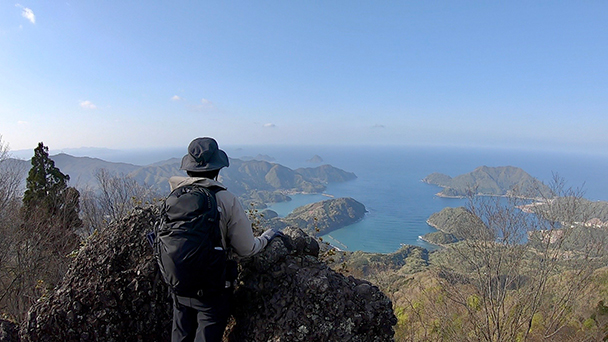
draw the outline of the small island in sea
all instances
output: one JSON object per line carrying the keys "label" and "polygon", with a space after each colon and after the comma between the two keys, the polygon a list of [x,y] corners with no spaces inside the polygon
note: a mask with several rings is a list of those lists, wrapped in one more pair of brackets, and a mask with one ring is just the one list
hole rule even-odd
{"label": "small island in sea", "polygon": [[511,196],[523,198],[553,198],[553,193],[549,187],[520,168],[511,166],[494,167],[482,166],[477,168],[473,171],[453,178],[447,175],[439,173],[433,173],[424,178],[423,182],[439,186],[444,189],[436,195],[442,197],[447,197],[460,198],[468,196]]}

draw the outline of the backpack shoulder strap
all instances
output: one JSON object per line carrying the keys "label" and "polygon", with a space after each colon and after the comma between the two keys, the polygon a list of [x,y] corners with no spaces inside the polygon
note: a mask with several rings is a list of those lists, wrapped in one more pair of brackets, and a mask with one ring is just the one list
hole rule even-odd
{"label": "backpack shoulder strap", "polygon": [[215,185],[207,186],[205,186],[199,183],[193,183],[189,185],[193,186],[207,189],[208,190],[214,195],[218,192],[225,190],[223,187]]}

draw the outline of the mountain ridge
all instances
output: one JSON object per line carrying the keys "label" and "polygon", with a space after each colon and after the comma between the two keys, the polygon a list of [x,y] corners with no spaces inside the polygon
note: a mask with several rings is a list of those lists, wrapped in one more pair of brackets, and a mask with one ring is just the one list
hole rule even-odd
{"label": "mountain ridge", "polygon": [[[258,208],[266,207],[259,199],[268,199],[289,200],[288,193],[320,193],[325,190],[328,183],[348,181],[357,178],[354,173],[345,171],[327,164],[312,168],[302,168],[294,170],[280,164],[261,160],[243,160],[235,158],[230,158],[230,166],[222,170],[219,179],[229,190],[237,195],[247,204],[252,203]],[[133,178],[140,184],[150,187],[160,194],[168,194],[170,190],[168,180],[171,176],[186,176],[185,172],[180,169],[181,158],[171,158],[143,166],[119,162],[109,162],[98,158],[86,157],[75,157],[64,153],[60,153],[50,157],[62,172],[70,176],[70,185],[82,189],[96,189],[98,186],[95,174],[100,169],[107,169],[111,174]],[[30,166],[28,160],[10,159],[23,169],[23,186]]]}

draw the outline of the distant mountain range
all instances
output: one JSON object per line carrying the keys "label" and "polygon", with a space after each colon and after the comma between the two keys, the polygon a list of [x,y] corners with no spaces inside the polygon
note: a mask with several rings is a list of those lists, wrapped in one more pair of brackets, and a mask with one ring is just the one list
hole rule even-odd
{"label": "distant mountain range", "polygon": [[[242,198],[246,203],[253,202],[263,207],[263,202],[271,202],[287,200],[290,193],[319,193],[325,190],[327,183],[348,181],[356,178],[356,174],[327,165],[311,168],[291,169],[282,165],[261,160],[252,160],[230,159],[230,167],[223,169],[220,174],[220,180],[231,191]],[[118,163],[105,161],[97,158],[83,157],[76,157],[62,153],[50,157],[62,172],[70,176],[70,185],[81,189],[85,188],[96,189],[97,185],[96,174],[98,170],[105,169],[113,174],[131,177],[141,184],[151,187],[160,194],[167,194],[169,190],[168,179],[173,176],[186,176],[185,172],[179,169],[181,161],[178,157],[143,166],[126,163]],[[30,167],[30,161],[12,159],[23,171],[24,182]]]}

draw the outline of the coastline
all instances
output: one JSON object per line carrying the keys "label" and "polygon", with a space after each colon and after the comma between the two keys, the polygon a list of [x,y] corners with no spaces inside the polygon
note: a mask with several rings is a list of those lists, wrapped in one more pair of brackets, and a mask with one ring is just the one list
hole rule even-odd
{"label": "coastline", "polygon": [[[360,218],[355,221],[352,222],[340,227],[328,227],[328,228],[324,230],[320,230],[314,234],[314,237],[329,236],[330,233],[341,229],[346,228],[360,222],[364,220],[367,215],[368,215],[369,212],[366,208],[364,215]],[[345,244],[342,245],[346,246]]]}
{"label": "coastline", "polygon": [[[444,244],[440,244],[435,242],[432,242],[426,238],[425,237],[426,235],[434,233],[435,232],[433,232],[418,236],[419,239],[431,245],[437,246],[443,248],[445,248],[448,247]],[[442,230],[443,229],[438,228],[438,226],[430,222],[430,219],[427,219],[425,222],[431,227],[439,232],[442,232],[447,234],[448,233]]]}
{"label": "coastline", "polygon": [[[510,198],[514,198],[524,200],[529,200],[539,202],[547,201],[551,201],[552,199],[539,198],[535,198],[522,196],[514,196],[506,194],[503,195],[491,194],[478,193],[473,195],[473,197],[487,197]],[[435,196],[442,198],[455,199],[465,199],[469,197],[470,196],[466,196],[462,195],[463,196],[446,195],[440,192],[435,194]]]}
{"label": "coastline", "polygon": [[[439,248],[447,248],[447,245],[443,244],[439,244],[434,242],[432,242],[425,238],[423,234],[422,236],[418,236],[418,239],[426,243],[431,245],[436,246]],[[402,245],[404,245],[403,243]]]}
{"label": "coastline", "polygon": [[429,226],[437,230],[437,231],[441,231],[445,233],[446,233],[446,232],[440,229],[434,224],[430,222],[430,219],[427,219],[426,222]]}

